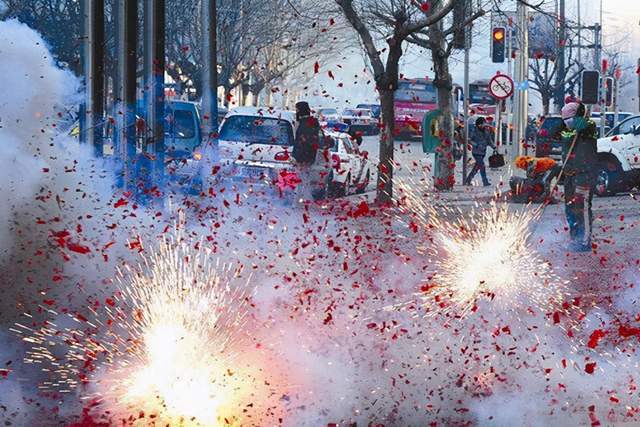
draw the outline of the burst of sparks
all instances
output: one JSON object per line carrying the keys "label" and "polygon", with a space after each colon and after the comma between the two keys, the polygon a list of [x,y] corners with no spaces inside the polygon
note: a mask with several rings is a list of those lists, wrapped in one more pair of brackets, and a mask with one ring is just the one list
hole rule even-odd
{"label": "burst of sparks", "polygon": [[190,242],[179,233],[173,238],[162,239],[157,250],[152,250],[137,268],[118,271],[118,290],[103,303],[94,302],[84,314],[46,310],[57,320],[29,324],[18,324],[16,330],[31,347],[25,362],[40,364],[50,378],[40,386],[45,390],[64,392],[81,390],[84,396],[102,404],[113,414],[142,413],[152,414],[157,422],[183,422],[201,425],[230,425],[234,417],[226,415],[240,389],[248,387],[237,374],[234,362],[245,335],[244,329],[250,292],[247,280],[241,279],[242,268],[222,264],[199,242]]}
{"label": "burst of sparks", "polygon": [[521,211],[511,211],[508,206],[492,203],[489,207],[467,215],[455,215],[455,220],[449,220],[434,210],[430,216],[430,223],[434,227],[436,244],[432,251],[436,274],[433,279],[444,292],[452,304],[464,314],[475,308],[479,298],[484,296],[493,299],[501,305],[501,309],[521,308],[525,307],[543,313],[562,302],[565,292],[565,282],[553,272],[551,265],[541,257],[530,242],[530,226],[537,218],[537,214],[528,209]]}
{"label": "burst of sparks", "polygon": [[430,274],[420,295],[429,314],[442,313],[459,317],[474,312],[483,301],[490,300],[502,311],[518,313],[524,311],[534,314],[545,314],[555,310],[562,310],[562,304],[568,297],[567,282],[555,273],[551,264],[540,256],[531,240],[532,225],[540,219],[540,211],[528,206],[517,208],[494,201],[482,206],[476,202],[471,203],[468,211],[462,211],[460,207],[448,207],[431,194],[417,193],[415,188],[425,188],[411,180],[401,187],[401,204],[407,208],[409,214],[398,218],[415,232],[423,232],[429,241],[418,249],[429,258]]}

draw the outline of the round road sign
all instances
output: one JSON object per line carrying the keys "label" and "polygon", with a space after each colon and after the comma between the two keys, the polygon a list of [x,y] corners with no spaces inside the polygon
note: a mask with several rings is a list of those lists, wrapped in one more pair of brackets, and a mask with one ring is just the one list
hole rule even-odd
{"label": "round road sign", "polygon": [[501,100],[505,99],[509,97],[513,94],[514,88],[514,82],[509,76],[501,74],[497,74],[491,79],[489,83],[489,91],[491,95],[497,99]]}

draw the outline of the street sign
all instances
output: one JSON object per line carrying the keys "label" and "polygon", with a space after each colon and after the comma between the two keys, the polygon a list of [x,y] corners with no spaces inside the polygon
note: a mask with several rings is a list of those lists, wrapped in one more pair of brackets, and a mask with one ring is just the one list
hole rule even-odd
{"label": "street sign", "polygon": [[491,79],[489,83],[489,91],[492,96],[497,99],[502,100],[508,98],[513,94],[514,90],[514,83],[512,79],[508,76],[503,74],[498,74]]}

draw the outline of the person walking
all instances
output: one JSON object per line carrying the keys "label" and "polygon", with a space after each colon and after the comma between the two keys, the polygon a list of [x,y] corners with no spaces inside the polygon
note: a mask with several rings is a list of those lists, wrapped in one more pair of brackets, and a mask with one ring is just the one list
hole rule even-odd
{"label": "person walking", "polygon": [[297,125],[292,153],[293,157],[296,161],[297,170],[300,181],[299,188],[299,193],[302,199],[308,199],[313,196],[312,179],[312,175],[311,170],[316,158],[317,151],[320,145],[320,126],[318,120],[312,116],[310,107],[308,103],[302,101],[295,104]]}
{"label": "person walking", "polygon": [[569,102],[561,109],[561,115],[566,129],[562,132],[563,142],[563,157],[565,158],[564,179],[565,213],[569,227],[571,242],[568,249],[575,252],[582,252],[591,251],[592,227],[593,220],[592,207],[593,192],[595,184],[595,172],[597,168],[597,124],[588,117],[585,105],[579,102]]}
{"label": "person walking", "polygon": [[484,186],[489,186],[491,185],[487,177],[484,160],[488,146],[492,147],[495,151],[496,147],[493,142],[493,133],[487,128],[485,117],[479,117],[476,121],[474,126],[470,128],[470,136],[472,147],[472,155],[475,161],[473,168],[463,182],[464,185],[471,185],[472,180],[478,171],[480,172],[482,180]]}

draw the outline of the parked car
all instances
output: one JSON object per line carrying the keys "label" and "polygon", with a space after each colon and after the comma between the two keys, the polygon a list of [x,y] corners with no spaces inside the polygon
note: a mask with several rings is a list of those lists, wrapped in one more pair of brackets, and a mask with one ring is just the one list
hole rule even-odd
{"label": "parked car", "polygon": [[600,196],[610,195],[629,190],[635,187],[640,187],[640,116],[633,116],[626,119],[613,129],[606,137],[598,139],[598,157],[599,163],[596,189],[596,194]]}
{"label": "parked car", "polygon": [[629,115],[622,120],[614,127],[608,132],[606,136],[609,137],[626,133],[628,133],[630,129],[630,126],[640,124],[640,115]]}
{"label": "parked car", "polygon": [[[615,112],[605,112],[605,122],[606,120],[605,128],[611,129],[625,120],[629,117],[633,115],[632,113],[628,112],[618,112],[618,121],[619,122],[615,123]],[[594,119],[599,119],[602,113],[598,112],[593,112],[589,115]]]}
{"label": "parked car", "polygon": [[[274,187],[282,173],[296,170],[295,161],[291,155],[294,138],[295,113],[256,107],[238,107],[228,113],[221,125],[218,142],[218,152],[221,178],[227,179],[253,186]],[[319,137],[321,146],[310,174],[310,183],[305,183],[312,188],[313,199],[322,199],[328,195],[330,175],[332,168],[328,154],[324,155],[321,150],[330,150],[334,139],[327,137],[321,129]],[[199,162],[201,171],[210,164],[211,159],[201,158]]]}
{"label": "parked car", "polygon": [[320,108],[316,110],[316,115],[319,122],[334,122],[339,121],[340,117],[336,108]]}
{"label": "parked car", "polygon": [[367,109],[371,111],[371,116],[377,120],[379,120],[381,116],[381,106],[378,104],[359,104],[355,107],[358,109]]}
{"label": "parked car", "polygon": [[366,190],[374,176],[376,169],[376,165],[368,159],[368,153],[365,151],[360,152],[359,148],[352,143],[350,135],[344,133],[332,132],[328,132],[327,136],[333,138],[334,142],[330,150],[331,154],[332,169],[330,177],[330,194],[335,197],[347,195],[352,193],[361,194]]}
{"label": "parked car", "polygon": [[353,136],[359,133],[361,135],[374,135],[377,130],[377,121],[373,118],[371,110],[367,109],[347,109],[343,110],[342,117],[341,116],[343,122],[349,125],[349,133]]}
{"label": "parked car", "polygon": [[176,159],[190,158],[194,152],[202,143],[201,122],[200,110],[194,102],[182,101],[171,101],[166,104],[165,109],[165,120],[164,124],[165,140],[165,150],[168,157]]}
{"label": "parked car", "polygon": [[348,132],[349,125],[342,121],[337,109],[333,108],[320,108],[316,111],[316,115],[320,124],[322,128],[328,131],[339,132]]}
{"label": "parked car", "polygon": [[563,147],[561,134],[564,127],[564,124],[561,116],[552,115],[544,118],[535,136],[535,157],[550,157],[557,161],[562,162],[563,151]]}
{"label": "parked car", "polygon": [[378,104],[358,104],[355,108],[362,109],[369,109],[373,118],[375,121],[375,127],[373,130],[373,134],[379,134],[380,130],[381,118],[381,106]]}

